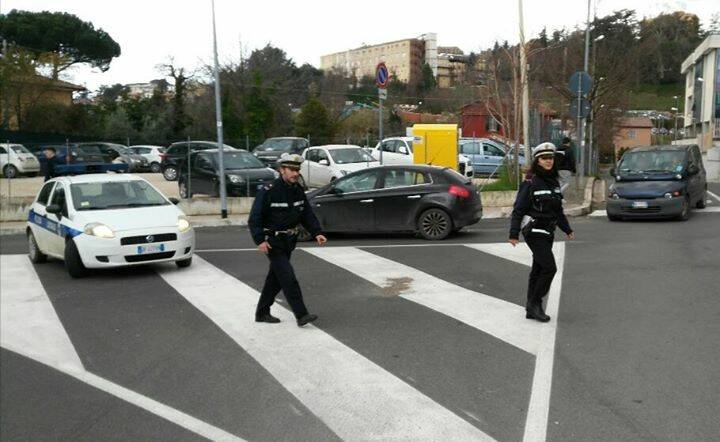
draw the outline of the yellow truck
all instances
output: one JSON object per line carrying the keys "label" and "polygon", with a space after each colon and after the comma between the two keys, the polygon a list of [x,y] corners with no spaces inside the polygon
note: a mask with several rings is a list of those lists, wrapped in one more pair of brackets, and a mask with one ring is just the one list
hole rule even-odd
{"label": "yellow truck", "polygon": [[415,124],[412,129],[413,141],[413,156],[415,164],[425,164],[448,167],[458,171],[458,126],[455,124]]}

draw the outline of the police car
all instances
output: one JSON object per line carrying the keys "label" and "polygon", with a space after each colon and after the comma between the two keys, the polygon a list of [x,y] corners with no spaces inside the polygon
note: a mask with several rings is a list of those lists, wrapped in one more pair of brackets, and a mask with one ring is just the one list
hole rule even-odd
{"label": "police car", "polygon": [[191,265],[195,242],[193,227],[181,210],[175,206],[177,199],[168,199],[144,179],[130,174],[97,173],[84,175],[57,177],[46,182],[33,202],[29,215],[26,229],[30,260],[35,263],[42,263],[50,256],[64,260],[69,274],[73,277],[83,277],[89,268],[103,268],[173,261],[181,268]]}

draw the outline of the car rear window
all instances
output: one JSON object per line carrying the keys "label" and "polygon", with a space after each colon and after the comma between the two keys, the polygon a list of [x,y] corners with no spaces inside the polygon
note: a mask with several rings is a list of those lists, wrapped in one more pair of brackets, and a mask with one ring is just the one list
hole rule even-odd
{"label": "car rear window", "polygon": [[442,169],[442,172],[438,173],[437,176],[438,177],[437,181],[444,184],[471,184],[472,181],[458,172],[450,168]]}

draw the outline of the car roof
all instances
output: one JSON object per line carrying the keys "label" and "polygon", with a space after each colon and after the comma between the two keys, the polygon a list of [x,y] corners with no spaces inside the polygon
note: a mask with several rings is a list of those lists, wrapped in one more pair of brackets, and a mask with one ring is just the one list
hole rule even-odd
{"label": "car roof", "polygon": [[321,148],[330,150],[343,149],[351,148],[358,149],[363,149],[362,147],[357,145],[339,144],[329,144],[327,145],[313,146],[308,149],[310,149]]}
{"label": "car roof", "polygon": [[272,140],[283,139],[302,140],[306,140],[305,138],[301,137],[271,137],[266,139],[267,140]]}
{"label": "car roof", "polygon": [[144,179],[136,175],[124,173],[120,174],[114,173],[99,173],[95,174],[90,174],[66,176],[53,178],[53,181],[64,182],[70,184],[72,184],[106,182],[118,182],[141,181],[145,181]]}
{"label": "car roof", "polygon": [[[219,149],[215,148],[211,149],[209,149],[198,151],[192,152],[191,155],[209,154],[215,154],[219,153]],[[235,153],[241,152],[245,152],[249,153],[247,150],[243,149],[233,148],[229,146],[226,146],[223,150],[224,152]]]}
{"label": "car roof", "polygon": [[164,146],[156,145],[131,145],[130,148],[142,147],[143,148],[164,148]]}

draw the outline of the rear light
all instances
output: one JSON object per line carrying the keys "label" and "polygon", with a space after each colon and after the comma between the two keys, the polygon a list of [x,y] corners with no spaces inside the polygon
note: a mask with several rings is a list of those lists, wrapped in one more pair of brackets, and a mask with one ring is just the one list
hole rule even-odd
{"label": "rear light", "polygon": [[451,185],[448,191],[451,194],[456,196],[460,198],[468,198],[470,195],[470,191],[463,187],[455,185]]}

